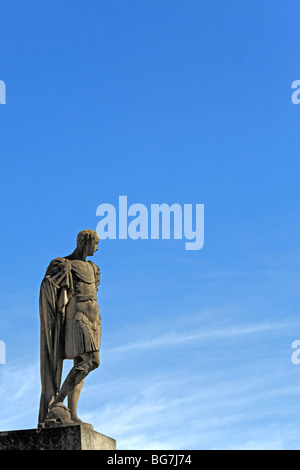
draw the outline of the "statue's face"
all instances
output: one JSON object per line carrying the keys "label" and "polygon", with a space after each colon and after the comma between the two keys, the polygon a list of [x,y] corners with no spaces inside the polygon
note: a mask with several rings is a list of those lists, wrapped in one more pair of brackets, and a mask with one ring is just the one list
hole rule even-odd
{"label": "statue's face", "polygon": [[99,240],[93,239],[88,243],[88,256],[93,256],[96,251],[98,251],[98,248]]}

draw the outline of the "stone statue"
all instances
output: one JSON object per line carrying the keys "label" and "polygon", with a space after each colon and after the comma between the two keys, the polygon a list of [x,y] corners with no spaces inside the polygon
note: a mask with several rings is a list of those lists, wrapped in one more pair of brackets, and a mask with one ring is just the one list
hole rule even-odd
{"label": "stone statue", "polygon": [[[77,414],[77,405],[85,377],[100,365],[99,355],[101,336],[101,321],[97,299],[97,292],[100,281],[100,270],[92,261],[86,261],[86,257],[93,256],[98,249],[99,237],[93,230],[82,230],[77,237],[77,247],[72,254],[63,258],[57,258],[50,262],[40,288],[40,298],[39,302],[41,326],[40,339],[40,350],[41,382],[42,388],[39,415],[39,427],[47,427],[52,425],[82,423]],[[63,359],[72,359],[75,363],[61,386]],[[62,403],[68,396],[68,408]]]}

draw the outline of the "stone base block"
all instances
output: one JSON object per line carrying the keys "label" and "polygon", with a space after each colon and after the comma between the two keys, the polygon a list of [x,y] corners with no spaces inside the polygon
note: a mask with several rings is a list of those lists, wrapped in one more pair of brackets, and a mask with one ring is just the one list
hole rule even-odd
{"label": "stone base block", "polygon": [[0,450],[116,450],[116,441],[113,439],[95,431],[90,425],[80,424],[76,425],[65,425],[54,427],[0,432]]}

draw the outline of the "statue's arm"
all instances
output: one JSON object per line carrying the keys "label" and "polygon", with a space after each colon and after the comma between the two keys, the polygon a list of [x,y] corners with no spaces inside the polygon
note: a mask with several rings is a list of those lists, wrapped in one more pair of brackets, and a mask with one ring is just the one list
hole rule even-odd
{"label": "statue's arm", "polygon": [[89,261],[92,266],[94,270],[95,277],[95,281],[96,287],[98,287],[100,283],[100,270],[98,266],[94,263],[91,261]]}

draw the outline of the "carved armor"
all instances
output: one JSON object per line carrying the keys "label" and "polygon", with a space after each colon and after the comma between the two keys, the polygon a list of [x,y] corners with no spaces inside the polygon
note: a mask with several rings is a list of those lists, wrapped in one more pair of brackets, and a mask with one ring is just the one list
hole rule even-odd
{"label": "carved armor", "polygon": [[100,272],[98,267],[92,261],[72,260],[65,258],[56,258],[50,264],[46,273],[45,279],[58,289],[58,308],[63,312],[61,324],[61,334],[64,338],[62,343],[64,351],[62,353],[64,359],[73,359],[84,353],[100,350],[101,332],[101,320],[97,298],[97,293],[100,282]]}
{"label": "carved armor", "polygon": [[97,292],[100,281],[100,274],[99,269],[95,264],[90,261],[87,262],[79,260],[70,260],[73,277],[74,293],[66,307],[65,342],[65,357],[71,359],[81,355],[82,353],[100,350],[101,332],[101,321],[98,303],[97,302]]}

